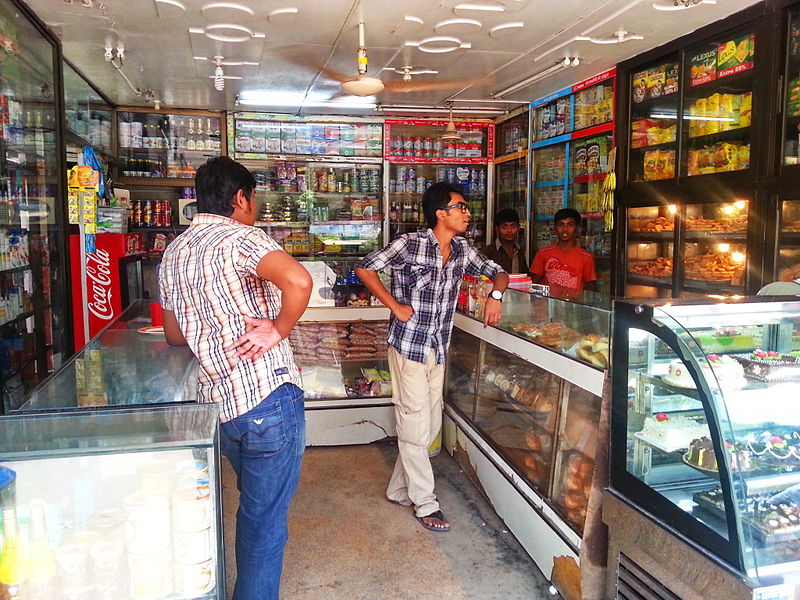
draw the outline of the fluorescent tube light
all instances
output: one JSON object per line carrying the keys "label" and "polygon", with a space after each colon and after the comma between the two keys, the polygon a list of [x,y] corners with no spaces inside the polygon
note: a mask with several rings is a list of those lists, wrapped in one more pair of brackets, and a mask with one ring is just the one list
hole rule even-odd
{"label": "fluorescent tube light", "polygon": [[557,72],[565,68],[563,62],[559,61],[559,62],[531,76],[491,95],[496,98],[507,95],[528,86]]}
{"label": "fluorescent tube light", "polygon": [[[450,108],[415,106],[390,106],[382,105],[377,108],[378,112],[397,113],[416,113],[439,114],[449,114]],[[489,115],[501,115],[506,113],[506,110],[498,108],[463,108],[453,107],[452,112],[460,114]]]}

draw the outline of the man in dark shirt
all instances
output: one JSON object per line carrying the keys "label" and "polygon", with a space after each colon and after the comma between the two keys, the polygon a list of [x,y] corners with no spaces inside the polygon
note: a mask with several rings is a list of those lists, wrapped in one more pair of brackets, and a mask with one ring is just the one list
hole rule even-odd
{"label": "man in dark shirt", "polygon": [[501,266],[508,273],[527,273],[529,264],[528,260],[518,243],[518,238],[520,230],[520,222],[518,213],[514,209],[504,208],[497,212],[494,220],[495,242],[484,247],[482,251],[486,256]]}

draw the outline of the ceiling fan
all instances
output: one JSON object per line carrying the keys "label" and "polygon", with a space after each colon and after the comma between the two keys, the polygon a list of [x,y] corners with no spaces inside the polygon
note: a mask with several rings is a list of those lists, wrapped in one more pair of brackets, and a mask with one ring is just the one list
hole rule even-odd
{"label": "ceiling fan", "polygon": [[361,19],[358,24],[357,75],[354,77],[345,75],[326,67],[320,68],[321,73],[327,77],[339,82],[341,91],[356,96],[372,96],[383,91],[398,92],[409,92],[444,89],[457,89],[480,83],[488,83],[492,80],[491,76],[487,77],[434,81],[422,81],[414,80],[411,76],[426,74],[438,74],[438,71],[413,67],[408,60],[405,65],[399,68],[385,68],[403,75],[402,81],[384,80],[367,75],[368,66],[367,49],[365,45],[364,28],[364,23]]}

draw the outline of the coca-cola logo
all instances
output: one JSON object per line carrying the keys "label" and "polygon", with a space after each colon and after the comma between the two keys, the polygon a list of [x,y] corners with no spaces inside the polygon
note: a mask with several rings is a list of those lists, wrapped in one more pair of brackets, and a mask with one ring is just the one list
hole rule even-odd
{"label": "coca-cola logo", "polygon": [[94,253],[87,254],[87,260],[86,269],[88,289],[88,308],[91,313],[102,320],[110,320],[114,315],[113,307],[111,303],[112,294],[111,289],[112,284],[109,253],[103,250],[98,250]]}

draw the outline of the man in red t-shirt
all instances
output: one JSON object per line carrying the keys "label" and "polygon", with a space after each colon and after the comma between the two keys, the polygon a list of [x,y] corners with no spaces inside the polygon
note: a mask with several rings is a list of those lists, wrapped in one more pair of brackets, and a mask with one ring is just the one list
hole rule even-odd
{"label": "man in red t-shirt", "polygon": [[551,296],[571,298],[578,296],[585,289],[596,292],[596,278],[594,259],[592,254],[577,245],[578,230],[581,222],[581,216],[575,209],[565,208],[556,212],[554,216],[555,229],[558,240],[556,244],[543,248],[536,253],[530,269],[534,283],[543,283],[549,285]]}

